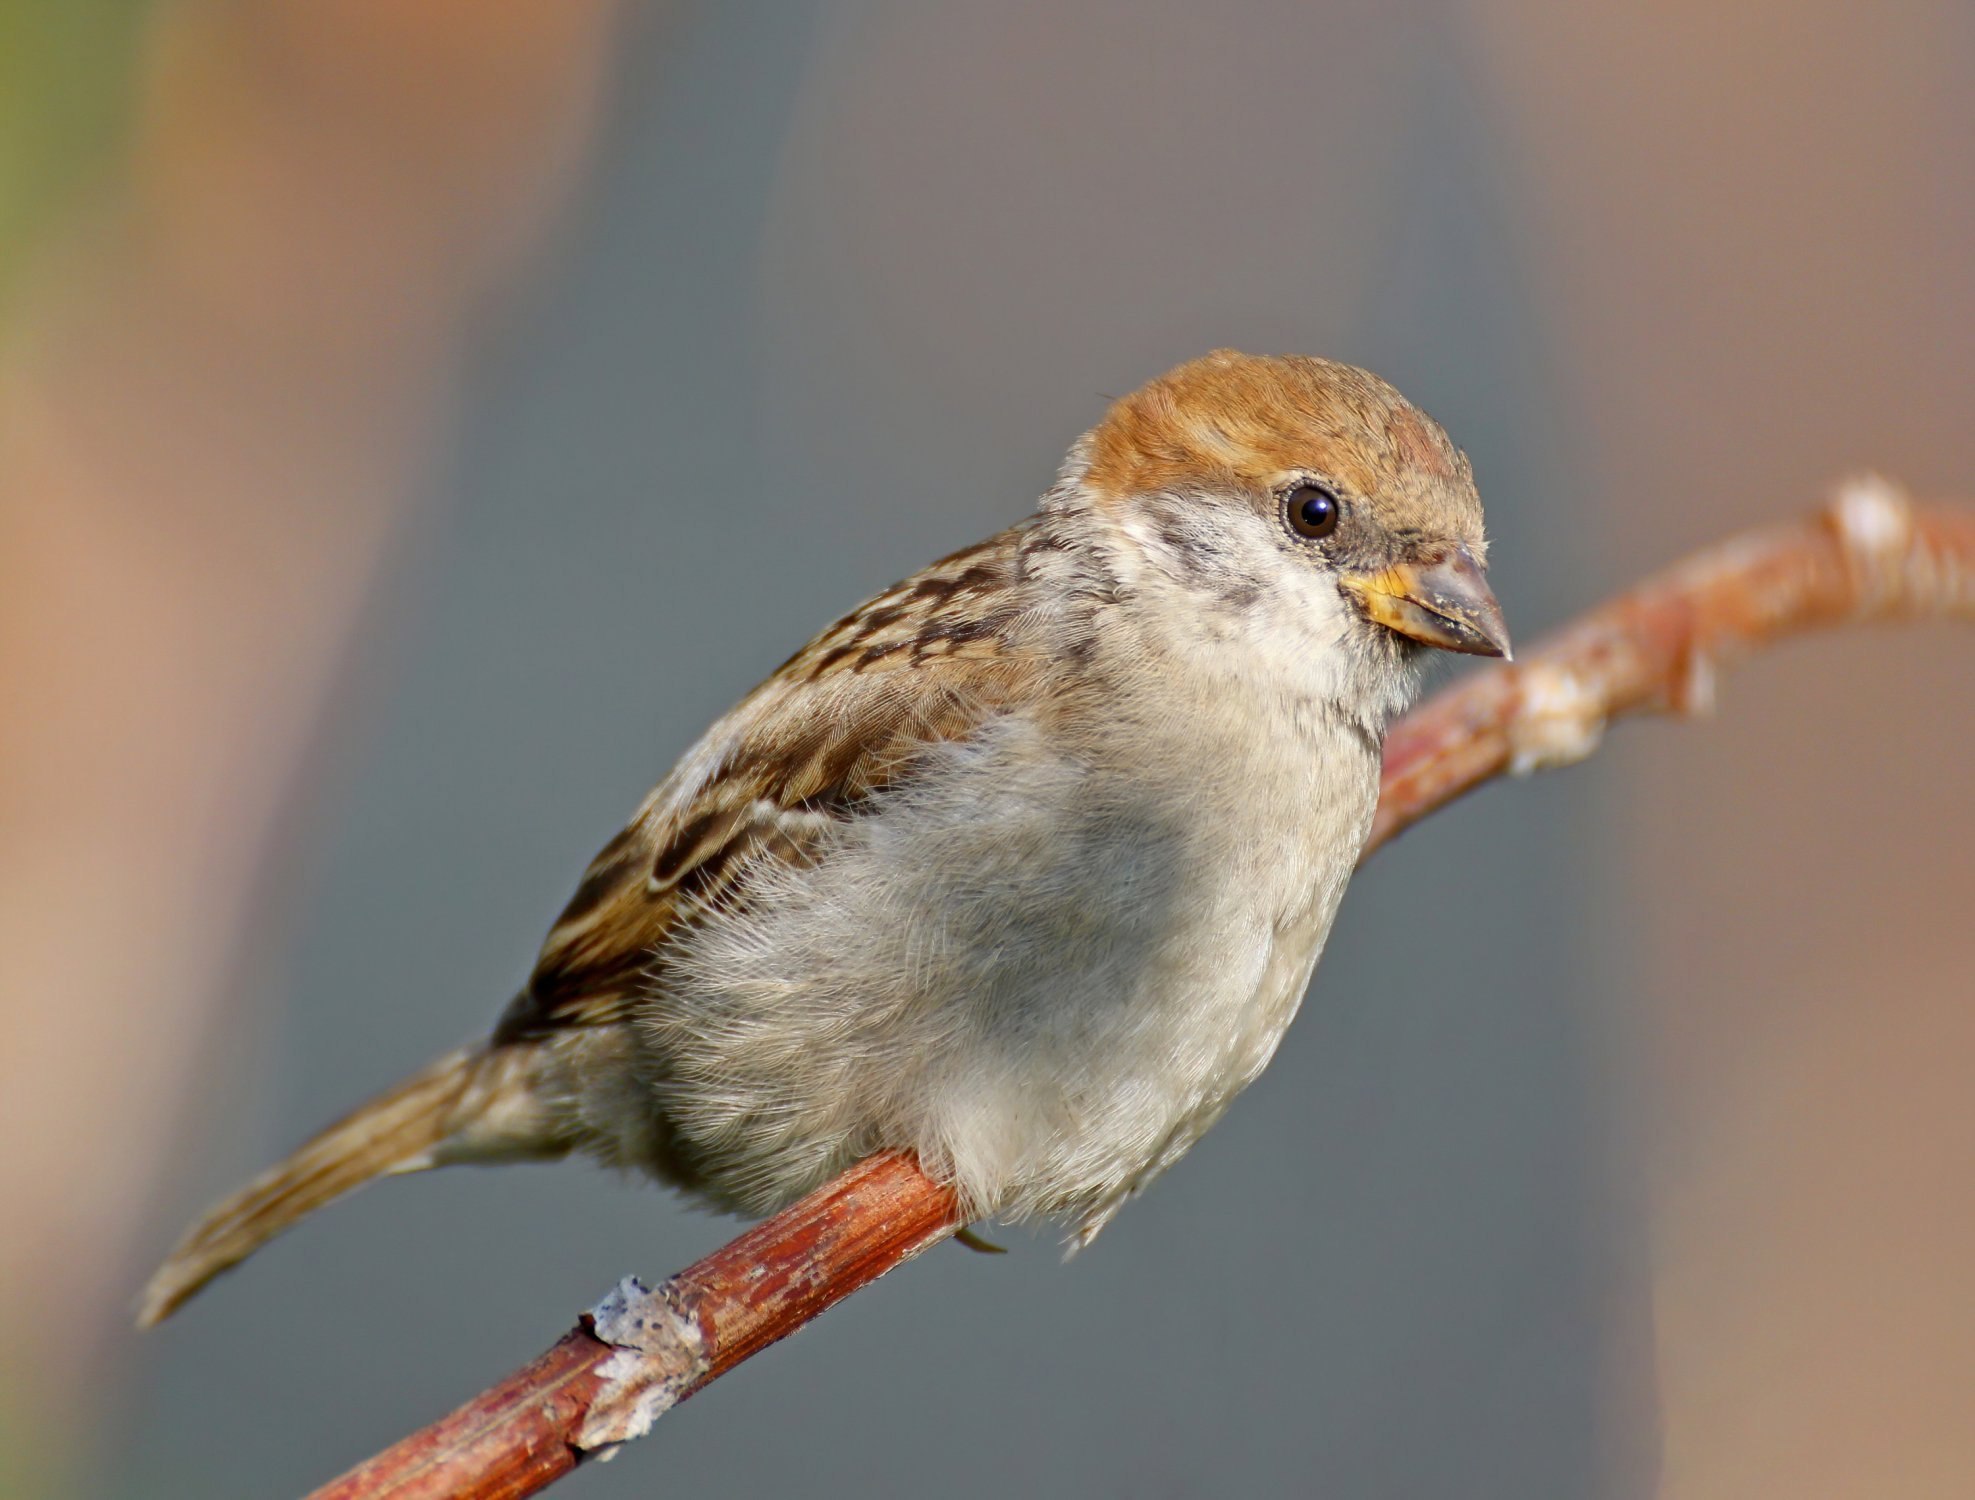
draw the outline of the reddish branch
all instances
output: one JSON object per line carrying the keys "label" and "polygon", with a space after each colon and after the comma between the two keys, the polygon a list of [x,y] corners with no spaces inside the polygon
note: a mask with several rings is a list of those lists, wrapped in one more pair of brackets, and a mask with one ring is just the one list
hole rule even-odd
{"label": "reddish branch", "polygon": [[[1808,521],[1743,535],[1696,556],[1567,626],[1512,664],[1475,673],[1394,726],[1387,745],[1382,800],[1366,855],[1432,811],[1488,779],[1571,762],[1591,753],[1610,718],[1641,711],[1694,712],[1710,705],[1716,668],[1792,632],[1858,620],[1956,616],[1975,619],[1975,507],[1910,505],[1883,483],[1860,480]],[[318,1491],[317,1498],[518,1497],[535,1493],[582,1462],[646,1431],[657,1416],[745,1358],[796,1330],[837,1301],[959,1229],[952,1194],[902,1156],[873,1158],[651,1291],[628,1279],[547,1353],[457,1410]]]}
{"label": "reddish branch", "polygon": [[1695,555],[1570,623],[1524,654],[1519,663],[1473,674],[1395,724],[1386,742],[1381,803],[1364,855],[1489,778],[1570,763],[1591,753],[1610,719],[1638,712],[1704,713],[1712,706],[1716,669],[1791,634],[1849,622],[1944,617],[1975,618],[1975,506],[1911,504],[1883,480],[1861,479],[1844,485],[1828,508],[1805,520],[1741,534]]}
{"label": "reddish branch", "polygon": [[745,1358],[797,1329],[841,1299],[958,1229],[953,1196],[903,1156],[876,1156],[651,1290],[628,1278],[545,1354],[438,1422],[396,1444],[316,1493],[341,1500],[438,1500],[442,1497],[520,1497],[534,1494],[577,1465],[647,1431],[657,1416]]}

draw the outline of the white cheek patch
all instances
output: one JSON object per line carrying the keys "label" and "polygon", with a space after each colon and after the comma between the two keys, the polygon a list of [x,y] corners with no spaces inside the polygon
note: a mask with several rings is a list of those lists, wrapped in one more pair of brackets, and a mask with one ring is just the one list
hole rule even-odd
{"label": "white cheek patch", "polygon": [[1149,565],[1141,568],[1140,588],[1165,595],[1157,618],[1169,647],[1192,657],[1213,674],[1238,679],[1289,698],[1361,705],[1377,719],[1399,710],[1410,698],[1413,674],[1394,653],[1354,649],[1359,620],[1340,593],[1333,570],[1322,560],[1286,548],[1274,520],[1248,507],[1195,501],[1176,501],[1167,513],[1128,512],[1120,524]]}

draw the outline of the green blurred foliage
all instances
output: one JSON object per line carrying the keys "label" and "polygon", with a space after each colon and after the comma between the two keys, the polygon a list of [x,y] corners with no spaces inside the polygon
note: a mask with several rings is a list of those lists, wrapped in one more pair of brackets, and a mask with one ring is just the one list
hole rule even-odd
{"label": "green blurred foliage", "polygon": [[155,0],[0,0],[0,308],[4,306],[37,233],[78,187],[95,178],[112,158],[129,120],[135,60]]}

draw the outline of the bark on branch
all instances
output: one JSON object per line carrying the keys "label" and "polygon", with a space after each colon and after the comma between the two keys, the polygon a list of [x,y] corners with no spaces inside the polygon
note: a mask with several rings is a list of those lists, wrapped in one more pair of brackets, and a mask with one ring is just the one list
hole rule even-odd
{"label": "bark on branch", "polygon": [[[1429,813],[1488,779],[1571,763],[1593,752],[1608,721],[1631,712],[1702,712],[1712,704],[1717,669],[1772,641],[1808,628],[1868,620],[1975,616],[1975,506],[1912,504],[1880,480],[1847,484],[1827,509],[1804,521],[1735,537],[1659,575],[1551,635],[1517,662],[1474,673],[1395,725],[1388,739],[1381,803],[1365,856]],[[644,1433],[659,1415],[753,1353],[798,1329],[829,1306],[959,1229],[953,1195],[904,1156],[875,1157],[652,1290],[628,1278],[544,1355],[455,1411],[316,1492],[317,1500],[531,1496],[581,1463]]]}

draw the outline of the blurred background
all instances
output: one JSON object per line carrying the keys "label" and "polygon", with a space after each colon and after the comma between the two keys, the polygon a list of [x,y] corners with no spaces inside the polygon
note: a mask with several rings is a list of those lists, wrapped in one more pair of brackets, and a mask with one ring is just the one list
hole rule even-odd
{"label": "blurred background", "polygon": [[[1324,353],[1375,367],[1442,419],[1473,456],[1492,520],[1496,583],[1521,640],[1731,528],[1803,510],[1838,473],[1873,465],[1930,497],[1975,493],[1975,9],[1949,0],[1588,7],[1558,1],[927,5],[503,0],[0,0],[0,1334],[0,1492],[157,1497],[300,1493],[529,1358],[620,1275],[676,1270],[736,1228],[579,1165],[387,1182],[310,1222],[143,1340],[128,1328],[134,1290],[193,1213],[344,1108],[491,1022],[587,858],[706,722],[817,627],[875,588],[1018,517],[1105,399],[1212,345]],[[1975,639],[1943,629],[1864,632],[1789,645],[1735,676],[1712,723],[1627,728],[1586,768],[1481,793],[1382,854],[1355,886],[1312,997],[1272,1069],[1213,1134],[1072,1266],[1045,1233],[995,1261],[941,1248],[716,1387],[569,1494],[717,1493],[1134,1495],[1921,1497],[1975,1494],[1975,937],[1969,932]]]}

